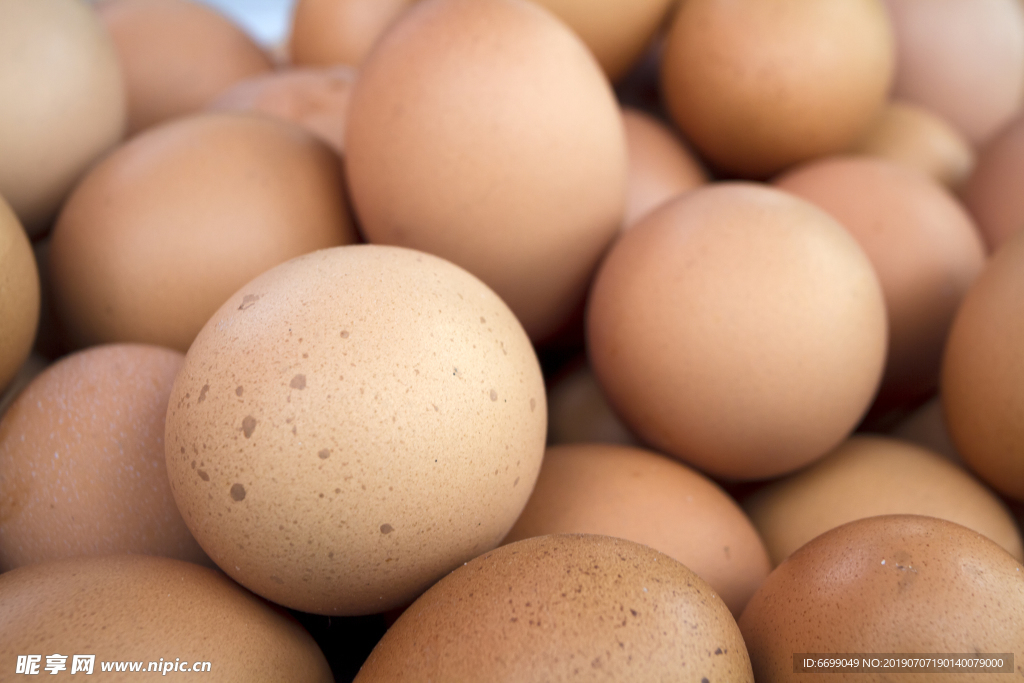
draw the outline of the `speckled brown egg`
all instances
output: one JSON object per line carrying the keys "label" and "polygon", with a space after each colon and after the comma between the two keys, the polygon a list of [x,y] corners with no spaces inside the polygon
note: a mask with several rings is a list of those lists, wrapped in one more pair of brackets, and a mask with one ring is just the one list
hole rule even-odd
{"label": "speckled brown egg", "polygon": [[1024,501],[1024,422],[1021,417],[1024,412],[1024,329],[1024,230],[1007,242],[990,258],[984,270],[967,294],[957,313],[946,345],[940,387],[945,418],[950,435],[965,463],[993,488],[1019,501]]}
{"label": "speckled brown egg", "polygon": [[919,401],[935,390],[946,337],[957,309],[968,288],[981,271],[985,261],[985,247],[969,214],[945,187],[920,173],[884,159],[854,156],[836,156],[816,160],[789,171],[774,181],[775,186],[816,204],[837,219],[861,245],[877,272],[885,298],[889,327],[889,341],[885,371],[874,410],[878,411]]}
{"label": "speckled brown egg", "polygon": [[744,508],[761,534],[776,565],[813,538],[828,530],[857,519],[886,514],[911,514],[932,516],[960,524],[987,536],[1018,559],[1024,559],[1021,536],[1005,504],[991,491],[962,468],[939,455],[905,441],[877,436],[858,435],[849,439],[823,458],[803,470],[766,486],[744,501]]}
{"label": "speckled brown egg", "polygon": [[962,196],[967,207],[975,219],[990,251],[994,251],[1014,235],[1024,230],[1024,192],[1020,191],[1024,183],[1024,112],[1021,113],[984,146],[980,152],[976,169],[963,189]]}
{"label": "speckled brown egg", "polygon": [[581,303],[598,260],[620,227],[625,203],[627,156],[621,116],[611,88],[591,54],[573,33],[546,10],[523,0],[424,0],[415,4],[383,38],[362,66],[352,95],[345,141],[347,171],[354,207],[369,242],[404,246],[436,254],[470,271],[503,297],[535,342],[556,334]]}
{"label": "speckled brown egg", "polygon": [[141,345],[109,345],[96,347],[65,357],[36,377],[10,407],[0,423],[0,570],[75,556],[125,553],[162,555],[195,562],[209,562],[183,522],[172,495],[164,461],[164,422],[172,383],[184,360],[180,351]]}
{"label": "speckled brown egg", "polygon": [[824,3],[801,0],[688,0],[680,4],[670,28],[661,65],[661,83],[667,108],[676,124],[713,167],[748,179],[765,177],[801,161],[843,151],[861,135],[882,108],[892,80],[895,58],[893,35],[882,0],[834,0]]}
{"label": "speckled brown egg", "polygon": [[290,60],[293,65],[322,67],[342,64],[358,67],[380,36],[412,5],[415,0],[297,0],[294,5],[288,45]]}
{"label": "speckled brown egg", "polygon": [[592,286],[587,313],[587,347],[591,365],[611,405],[633,431],[651,446],[715,476],[737,480],[765,478],[792,471],[823,455],[848,435],[864,413],[875,392],[885,358],[886,332],[885,309],[879,282],[863,250],[837,221],[810,203],[776,189],[753,183],[731,182],[697,188],[659,207],[622,235],[606,256]]}
{"label": "speckled brown egg", "polygon": [[344,133],[351,90],[356,76],[355,68],[343,65],[330,68],[286,68],[240,81],[219,95],[207,108],[213,111],[256,111],[300,124],[329,144],[341,155],[344,148]]}
{"label": "speckled brown egg", "polygon": [[970,176],[975,164],[975,151],[964,135],[938,115],[926,108],[909,102],[896,100],[889,102],[863,136],[853,147],[851,151],[891,160],[921,171],[950,188],[959,187]]}
{"label": "speckled brown egg", "polygon": [[124,77],[127,100],[128,132],[132,134],[155,124],[202,109],[222,91],[236,82],[272,70],[270,58],[240,27],[205,3],[188,0],[102,0],[96,3],[96,11],[113,40]]}
{"label": "speckled brown egg", "polygon": [[138,135],[94,167],[75,190],[61,212],[50,243],[49,262],[55,309],[69,343],[77,347],[98,343],[135,342],[158,344],[185,352],[204,323],[238,287],[273,266],[316,249],[351,243],[358,239],[347,209],[341,163],[329,146],[298,125],[255,114],[204,113],[177,120]]}
{"label": "speckled brown egg", "polygon": [[546,407],[540,366],[522,327],[502,301],[476,278],[442,259],[404,248],[361,245],[323,250],[282,264],[244,286],[211,318],[190,349],[171,396],[167,420],[167,465],[176,499],[188,526],[216,563],[240,583],[275,602],[309,612],[352,615],[379,612],[405,604],[454,567],[496,546],[515,522],[534,485],[544,449]]}
{"label": "speckled brown egg", "polygon": [[[12,673],[18,656],[39,654],[39,674],[48,675],[49,654],[63,655],[64,670],[57,675],[95,675],[99,680],[128,682],[149,677],[161,680],[197,680],[269,682],[286,680],[301,683],[328,683],[334,680],[325,657],[307,631],[281,609],[264,602],[214,570],[166,558],[135,556],[111,556],[68,560],[17,569],[0,576],[0,659]],[[103,673],[103,662],[141,662],[141,672]],[[75,670],[75,655],[94,655],[91,669]]]}
{"label": "speckled brown egg", "polygon": [[0,195],[0,322],[0,392],[10,383],[31,352],[40,317],[41,296],[39,275],[32,247],[20,222],[4,198]]}
{"label": "speckled brown egg", "polygon": [[623,225],[628,227],[655,208],[674,196],[707,183],[707,175],[697,159],[684,145],[676,133],[658,119],[637,109],[623,108],[623,116],[629,160],[626,212]]}
{"label": "speckled brown egg", "polygon": [[772,567],[758,532],[739,506],[715,483],[681,463],[645,449],[603,444],[575,444],[551,447],[547,451],[534,492],[505,543],[552,533],[586,533],[619,537],[647,545],[679,561],[705,580],[737,617]]}
{"label": "speckled brown egg", "polygon": [[477,558],[445,577],[405,611],[375,648],[355,680],[360,683],[412,681],[640,681],[673,680],[753,683],[750,665],[737,625],[723,602],[706,583],[680,563],[648,547],[622,539],[585,535],[553,535],[519,541]]}
{"label": "speckled brown egg", "polygon": [[897,515],[868,518],[852,522],[817,537],[776,568],[754,595],[739,621],[758,683],[799,680],[813,682],[837,681],[904,682],[926,680],[944,683],[986,682],[998,678],[991,673],[958,672],[944,674],[889,670],[871,673],[814,672],[794,674],[794,654],[803,653],[880,655],[900,653],[934,653],[939,655],[1013,653],[1013,670],[1019,676],[1024,670],[1024,566],[995,543],[978,533],[951,522],[923,516]]}
{"label": "speckled brown egg", "polygon": [[7,199],[31,235],[43,235],[68,192],[88,166],[120,140],[124,133],[126,116],[125,93],[115,48],[88,3],[77,0],[6,0],[0,4],[0,124],[0,194]]}

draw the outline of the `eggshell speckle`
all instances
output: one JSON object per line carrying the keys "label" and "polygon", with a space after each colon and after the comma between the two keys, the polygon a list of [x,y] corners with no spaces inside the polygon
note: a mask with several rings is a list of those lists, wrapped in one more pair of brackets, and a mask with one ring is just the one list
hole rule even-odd
{"label": "eggshell speckle", "polygon": [[322,614],[368,614],[403,605],[460,563],[498,545],[529,498],[543,455],[547,413],[539,364],[521,326],[501,300],[470,274],[436,257],[397,247],[363,245],[323,250],[282,264],[245,285],[211,318],[190,349],[171,396],[167,420],[167,465],[176,499],[187,524],[216,563],[240,583],[280,604]]}

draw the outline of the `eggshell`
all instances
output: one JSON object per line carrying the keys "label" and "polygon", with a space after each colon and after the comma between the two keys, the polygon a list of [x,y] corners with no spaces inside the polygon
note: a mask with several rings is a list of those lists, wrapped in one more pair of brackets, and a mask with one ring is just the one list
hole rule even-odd
{"label": "eggshell", "polygon": [[0,422],[0,570],[81,555],[124,554],[156,554],[194,562],[209,562],[184,524],[171,493],[164,460],[164,422],[172,383],[184,360],[181,352],[143,345],[110,345],[95,347],[67,357],[45,370],[21,393]]}
{"label": "eggshell", "polygon": [[552,12],[568,25],[583,41],[595,56],[608,78],[613,82],[620,80],[634,64],[638,61],[675,4],[675,0],[533,0]]}
{"label": "eggshell", "polygon": [[188,0],[102,0],[96,4],[96,11],[113,40],[124,77],[127,99],[128,132],[132,134],[161,122],[202,109],[220,93],[235,82],[272,69],[270,59],[240,27],[205,3]]}
{"label": "eggshell", "polygon": [[125,125],[125,94],[114,46],[89,5],[78,0],[5,0],[0,6],[0,126],[0,194],[8,201],[31,235],[44,234],[63,199],[90,164],[123,137]]}
{"label": "eggshell", "polygon": [[575,444],[548,448],[533,495],[504,543],[553,533],[587,533],[618,537],[647,545],[679,561],[708,583],[736,617],[771,568],[766,549],[754,526],[737,504],[710,480],[682,464],[648,450],[603,444]]}
{"label": "eggshell", "polygon": [[881,0],[833,0],[825,3],[800,0],[689,0],[681,3],[669,31],[661,68],[661,83],[667,109],[684,134],[711,164],[728,173],[753,178],[765,177],[795,163],[847,149],[873,121],[885,101],[893,77],[895,54],[891,28]]}
{"label": "eggshell", "polygon": [[681,564],[648,547],[621,539],[586,535],[552,535],[520,541],[478,557],[437,583],[403,614],[380,641],[355,679],[358,683],[435,680],[442,681],[642,681],[667,680],[753,682],[749,661],[738,628],[727,608],[707,584]]}
{"label": "eggshell", "polygon": [[[147,677],[139,672],[102,673],[102,662],[142,662],[142,672],[160,671],[161,680],[267,681],[326,682],[334,681],[322,652],[307,632],[290,617],[247,592],[214,570],[166,558],[138,556],[111,556],[68,560],[14,570],[0,576],[0,601],[5,607],[0,614],[0,657],[13,672],[17,655],[42,654],[40,673],[46,674],[47,655],[57,653],[66,657],[64,675],[91,674],[108,681],[129,681]],[[92,672],[71,672],[75,655],[95,654]],[[178,665],[180,671],[164,670],[165,664]],[[201,670],[189,670],[198,662]]]}
{"label": "eggshell", "polygon": [[911,514],[932,516],[957,523],[987,536],[1019,560],[1024,559],[1021,536],[1009,511],[996,495],[971,476],[967,471],[937,454],[904,441],[876,436],[860,435],[850,438],[826,456],[803,470],[766,486],[744,501],[744,508],[762,536],[776,566],[807,542],[828,530],[857,519],[888,514]]}
{"label": "eggshell", "polygon": [[138,135],[95,167],[77,188],[62,211],[52,237],[49,256],[56,313],[71,343],[79,347],[98,343],[126,341],[159,344],[185,352],[204,323],[235,290],[260,273],[295,256],[319,249],[353,242],[358,238],[348,215],[340,160],[324,143],[296,125],[257,115],[204,113],[179,120]]}
{"label": "eggshell", "polygon": [[911,442],[938,454],[955,463],[962,465],[962,460],[951,440],[943,418],[941,401],[939,397],[935,396],[902,419],[889,430],[889,434],[894,437]]}
{"label": "eggshell", "polygon": [[9,407],[21,392],[48,364],[47,360],[38,354],[33,352],[18,370],[14,377],[0,392],[0,420]]}
{"label": "eggshell", "polygon": [[850,156],[840,156],[813,161],[787,173],[775,181],[776,186],[812,202],[835,217],[858,241],[876,270],[885,296],[889,327],[889,344],[885,371],[876,408],[898,406],[924,399],[936,387],[946,336],[960,302],[985,263],[985,248],[969,214],[944,187],[919,173],[885,160]]}
{"label": "eggshell", "polygon": [[417,0],[298,0],[294,4],[287,50],[293,65],[325,67],[340,64],[359,66],[379,37]]}
{"label": "eggshell", "polygon": [[709,178],[698,161],[670,128],[652,116],[636,109],[624,108],[623,115],[629,159],[626,212],[623,226],[630,226],[652,210],[672,197],[705,184]]}
{"label": "eggshell", "polygon": [[[818,672],[794,674],[794,653],[820,653],[827,657],[843,653],[879,655],[898,653],[985,655],[991,653],[1013,653],[1015,673],[1024,672],[1024,580],[1022,564],[984,536],[954,523],[923,516],[897,515],[862,519],[831,530],[802,547],[768,577],[750,601],[739,621],[758,683],[781,681],[884,681],[896,683],[921,680],[924,674],[905,670],[867,673]],[[995,680],[994,674],[962,671],[948,674],[928,673],[928,681],[965,683]]]}
{"label": "eggshell", "polygon": [[322,250],[275,267],[241,288],[211,318],[190,349],[171,395],[167,418],[166,463],[176,498],[186,523],[215,562],[238,582],[282,605],[320,614],[366,615],[406,604],[455,566],[499,544],[529,498],[543,455],[547,413],[537,357],[517,320],[497,296],[465,271],[436,257],[402,248],[361,245]]}
{"label": "eggshell", "polygon": [[896,38],[897,52],[896,74],[892,92],[896,97],[928,107],[952,123],[975,145],[982,145],[1019,110],[1024,94],[1024,13],[1018,0],[886,0]]}
{"label": "eggshell", "polygon": [[963,189],[962,197],[968,209],[974,217],[990,251],[994,251],[1016,234],[1024,230],[1024,192],[1020,191],[1024,184],[1024,113],[1022,113],[990,140],[980,152],[976,169]]}
{"label": "eggshell", "polygon": [[548,440],[550,444],[593,442],[639,445],[637,440],[611,408],[589,365],[584,363],[568,369],[552,378],[547,394],[548,410]]}
{"label": "eggshell", "polygon": [[243,80],[221,93],[207,108],[212,111],[253,111],[263,113],[302,125],[326,142],[340,155],[344,148],[344,134],[351,91],[357,72],[349,66],[337,66],[332,68],[300,68],[284,69]]}
{"label": "eggshell", "polygon": [[0,390],[4,389],[12,380],[29,355],[35,338],[40,315],[40,281],[32,248],[18,218],[0,195],[0,322]]}
{"label": "eggshell", "polygon": [[758,479],[792,471],[823,455],[851,432],[874,395],[885,357],[886,321],[881,289],[868,259],[852,237],[835,220],[812,204],[781,191],[750,183],[719,183],[696,189],[662,206],[621,236],[605,258],[590,293],[587,327],[588,354],[597,377],[614,409],[645,442],[712,475],[732,479]]}
{"label": "eggshell", "polygon": [[975,152],[965,137],[949,123],[925,107],[902,101],[891,101],[883,109],[872,125],[852,149],[853,152],[879,157],[907,165],[922,172],[950,188],[958,188],[970,176],[975,164]]}
{"label": "eggshell", "polygon": [[509,305],[533,340],[542,340],[559,330],[581,302],[598,259],[619,228],[624,212],[627,159],[621,116],[608,83],[582,42],[547,11],[526,0],[425,0],[418,3],[389,31],[364,63],[352,95],[346,137],[346,165],[355,210],[368,241],[422,249],[464,267],[494,289]]}
{"label": "eggshell", "polygon": [[985,269],[967,294],[955,317],[946,346],[941,377],[941,394],[946,423],[953,441],[966,464],[991,486],[1007,496],[1024,501],[1024,435],[1024,354],[1020,353],[1024,345],[1024,231],[1006,242],[988,262]]}

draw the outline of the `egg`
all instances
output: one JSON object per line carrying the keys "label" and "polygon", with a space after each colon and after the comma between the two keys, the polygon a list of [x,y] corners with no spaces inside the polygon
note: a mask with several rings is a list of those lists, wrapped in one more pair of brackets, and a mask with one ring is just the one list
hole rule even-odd
{"label": "egg", "polygon": [[877,436],[855,435],[823,458],[801,471],[767,485],[745,500],[744,507],[766,543],[774,565],[779,564],[804,544],[828,530],[857,519],[888,514],[911,514],[932,516],[957,523],[987,536],[1020,561],[1024,559],[1021,536],[1011,515],[1000,499],[961,467],[928,450],[901,440]]}
{"label": "egg", "polygon": [[[1024,669],[1024,566],[995,543],[978,533],[948,521],[916,515],[891,515],[858,520],[832,530],[809,542],[773,571],[750,600],[739,622],[758,683],[798,680],[917,681],[924,675],[913,667],[880,669],[871,674],[820,670],[795,674],[796,656],[806,652],[808,658],[884,658],[904,652],[909,657],[936,655],[956,660],[956,652],[971,657],[1002,653],[1012,655],[1012,671],[1020,674]],[[927,680],[964,682],[993,680],[993,673],[952,669],[944,675],[928,673]]]}
{"label": "egg", "polygon": [[417,0],[297,0],[292,11],[288,48],[291,63],[295,65],[324,67],[340,64],[359,66],[379,37]]}
{"label": "egg", "polygon": [[824,3],[799,0],[688,0],[680,4],[670,27],[661,66],[661,85],[667,109],[680,129],[711,164],[725,173],[760,179],[798,162],[844,150],[866,130],[883,106],[893,77],[895,56],[892,31],[882,0],[833,0]]}
{"label": "egg", "polygon": [[595,373],[613,409],[644,442],[713,476],[736,480],[767,478],[792,471],[827,453],[853,430],[875,394],[885,357],[886,333],[885,308],[879,281],[861,247],[835,220],[810,203],[776,189],[752,183],[734,182],[704,186],[666,203],[621,236],[603,262],[589,295],[586,348]]}
{"label": "egg", "polygon": [[0,419],[14,400],[21,392],[48,364],[47,359],[33,351],[19,369],[12,380],[0,391]]}
{"label": "egg", "polygon": [[359,245],[318,251],[275,267],[242,287],[216,312],[197,337],[174,384],[167,413],[166,460],[174,495],[185,521],[207,553],[230,576],[257,593],[285,606],[321,614],[355,615],[381,612],[406,604],[454,567],[496,546],[515,522],[532,490],[544,451],[546,408],[541,370],[529,340],[508,307],[473,275],[437,257],[398,247]]}
{"label": "egg", "polygon": [[857,143],[851,148],[852,152],[875,156],[907,165],[924,173],[950,188],[959,188],[972,173],[976,157],[973,147],[959,131],[937,114],[924,107],[907,102],[898,100],[889,102]]}
{"label": "egg", "polygon": [[351,91],[357,72],[351,67],[342,65],[331,68],[300,68],[282,69],[240,81],[220,94],[206,109],[213,111],[251,111],[260,112],[302,125],[326,142],[340,155],[344,149],[344,134]]}
{"label": "egg", "polygon": [[966,206],[976,221],[989,250],[994,251],[1016,234],[1024,230],[1024,192],[1020,191],[1024,178],[1024,111],[995,135],[980,151],[976,168],[963,189],[962,196]]}
{"label": "egg", "polygon": [[414,5],[384,37],[362,67],[352,95],[346,137],[346,167],[355,210],[368,242],[417,248],[454,262],[477,276],[506,301],[535,342],[555,335],[581,303],[597,261],[621,225],[625,202],[627,157],[621,116],[608,83],[592,56],[573,33],[545,10],[525,0],[425,0]]}
{"label": "egg", "polygon": [[414,681],[493,681],[612,680],[616,681],[693,680],[753,683],[750,665],[737,625],[723,602],[706,583],[681,564],[648,547],[620,539],[589,535],[551,535],[519,541],[478,557],[441,580],[403,613],[374,649],[355,680],[359,683]]}
{"label": "egg", "polygon": [[914,443],[942,456],[954,463],[963,464],[961,459],[954,446],[944,423],[941,400],[938,396],[934,396],[903,419],[897,422],[888,432],[891,436]]}
{"label": "egg", "polygon": [[964,462],[994,489],[1019,501],[1024,501],[1024,460],[1019,456],[1024,448],[1024,423],[1020,418],[1024,405],[1024,357],[1020,353],[1024,340],[1024,232],[1019,232],[995,253],[971,288],[957,312],[947,341],[943,362],[940,387],[943,409],[950,435]]}
{"label": "egg", "polygon": [[547,395],[549,413],[548,422],[548,440],[550,444],[593,442],[639,445],[637,440],[611,408],[589,365],[584,361],[580,363],[574,362],[568,368],[552,377]]}
{"label": "egg", "polygon": [[0,392],[4,389],[13,379],[30,354],[40,318],[40,280],[32,248],[20,222],[4,198],[0,195],[0,320],[4,321],[0,329]]}
{"label": "egg", "polygon": [[89,5],[79,0],[6,0],[0,4],[0,122],[0,193],[13,209],[31,236],[44,234],[64,198],[87,167],[121,139],[125,131],[126,111],[124,87],[114,46]]}
{"label": "egg", "polygon": [[112,38],[123,74],[127,99],[127,123],[129,135],[169,119],[200,110],[225,89],[240,80],[270,71],[272,67],[269,57],[239,26],[206,4],[189,0],[100,0],[95,6],[98,15]]}
{"label": "egg", "polygon": [[626,211],[623,225],[628,227],[655,208],[672,197],[705,184],[708,180],[707,175],[700,163],[669,127],[654,117],[639,110],[625,107],[622,112],[629,158]]}
{"label": "egg", "polygon": [[1024,94],[1024,12],[1018,0],[885,0],[896,36],[897,56],[893,92],[896,97],[925,106],[947,119],[974,145],[982,145],[1019,110]]}
{"label": "egg", "polygon": [[[334,681],[326,660],[309,633],[281,610],[262,601],[212,569],[165,558],[138,556],[109,556],[61,561],[23,568],[0,575],[0,602],[6,606],[0,615],[0,656],[11,673],[21,656],[40,655],[38,674],[96,675],[107,680],[132,680],[143,672],[160,673],[161,680],[186,680],[205,677],[222,681],[288,681],[319,683]],[[139,672],[106,673],[103,667],[126,662],[139,663]],[[75,669],[75,656],[94,656],[89,669]],[[66,670],[47,670],[52,655]]]}
{"label": "egg", "polygon": [[815,203],[838,220],[859,242],[877,272],[886,301],[889,335],[886,367],[875,408],[878,413],[925,399],[936,388],[945,340],[960,302],[985,263],[985,248],[971,217],[946,188],[915,171],[885,160],[851,156],[839,156],[812,161],[788,172],[774,181],[775,186]]}
{"label": "egg", "polygon": [[201,563],[210,562],[185,526],[172,495],[164,460],[164,426],[168,399],[174,379],[184,360],[181,353],[159,347],[136,345],[98,346],[66,357],[44,370],[18,396],[0,422],[0,571],[47,561],[85,555],[122,554],[156,554]]}
{"label": "egg", "polygon": [[583,533],[613,536],[648,545],[680,562],[708,583],[736,617],[770,570],[768,554],[756,529],[737,504],[714,483],[681,463],[644,449],[604,444],[576,444],[550,447],[546,452],[536,487],[524,510],[504,542],[557,533]]}
{"label": "egg", "polygon": [[326,144],[297,125],[263,116],[225,113],[206,113],[179,119],[136,136],[97,165],[77,187],[62,210],[51,239],[49,258],[55,310],[70,345],[76,348],[98,343],[133,342],[155,344],[186,351],[201,327],[235,290],[262,272],[293,257],[319,249],[354,242],[358,238],[348,213],[340,160]]}

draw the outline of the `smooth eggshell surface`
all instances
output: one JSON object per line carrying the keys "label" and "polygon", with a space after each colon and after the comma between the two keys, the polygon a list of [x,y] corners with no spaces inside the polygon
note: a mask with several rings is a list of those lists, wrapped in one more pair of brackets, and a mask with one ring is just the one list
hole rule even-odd
{"label": "smooth eggshell surface", "polygon": [[576,444],[549,447],[533,495],[505,542],[555,533],[589,533],[623,538],[647,545],[682,563],[708,583],[736,616],[772,568],[759,533],[738,505],[713,482],[679,462],[647,450],[603,444]]}
{"label": "smooth eggshell surface", "polygon": [[373,651],[355,680],[359,683],[418,681],[609,681],[638,682],[672,680],[753,683],[750,665],[738,628],[726,606],[706,583],[683,565],[646,546],[612,537],[558,534],[529,539],[499,548],[475,559],[444,578],[405,611]]}
{"label": "smooth eggshell surface", "polygon": [[212,317],[192,346],[173,388],[167,419],[167,464],[176,500],[190,529],[215,562],[240,583],[280,604],[310,612],[349,615],[379,612],[407,603],[452,568],[496,546],[512,526],[533,489],[544,451],[546,408],[542,375],[531,344],[508,307],[476,278],[440,258],[401,248],[362,244],[319,251],[278,266],[245,285]]}
{"label": "smooth eggshell surface", "polygon": [[358,67],[380,37],[416,0],[297,0],[294,5],[288,45],[291,64],[299,66],[312,66],[325,67],[343,64]]}
{"label": "smooth eggshell surface", "polygon": [[194,562],[209,562],[183,522],[172,495],[164,461],[164,427],[167,404],[173,381],[184,360],[182,353],[154,346],[130,345],[98,346],[67,356],[41,373],[25,388],[0,421],[0,570],[75,556],[125,553],[161,555]]}
{"label": "smooth eggshell surface", "polygon": [[794,653],[868,653],[935,653],[939,655],[1013,653],[1015,678],[1024,673],[1024,566],[995,543],[976,532],[948,521],[913,515],[893,515],[858,520],[832,530],[808,543],[772,572],[752,598],[739,621],[758,683],[804,680],[815,683],[831,681],[904,683],[926,679],[938,683],[982,683],[996,679],[994,673],[928,673],[884,671],[871,674],[838,672],[794,674]]}
{"label": "smooth eggshell surface", "polygon": [[[93,671],[73,674],[96,675],[100,680],[126,682],[147,677],[137,672],[102,673],[101,662],[141,661],[144,673],[154,661],[161,680],[193,680],[204,678],[219,681],[329,683],[334,680],[326,659],[309,633],[283,611],[260,600],[215,570],[165,558],[137,556],[109,556],[68,560],[14,570],[0,576],[0,656],[13,672],[17,655],[59,653],[66,656],[64,676],[72,675],[73,654],[94,654]],[[179,664],[179,671],[164,670],[164,663]],[[190,668],[199,662],[200,671],[180,670],[180,664]],[[44,655],[39,673],[48,674]]]}
{"label": "smooth eggshell surface", "polygon": [[1024,111],[990,140],[980,151],[976,169],[963,189],[962,196],[967,207],[976,220],[990,251],[994,251],[1016,234],[1024,231],[1024,169]]}
{"label": "smooth eggshell surface", "polygon": [[0,195],[0,322],[0,391],[4,390],[13,379],[31,352],[40,317],[41,294],[39,273],[31,244],[20,222],[4,198]]}

